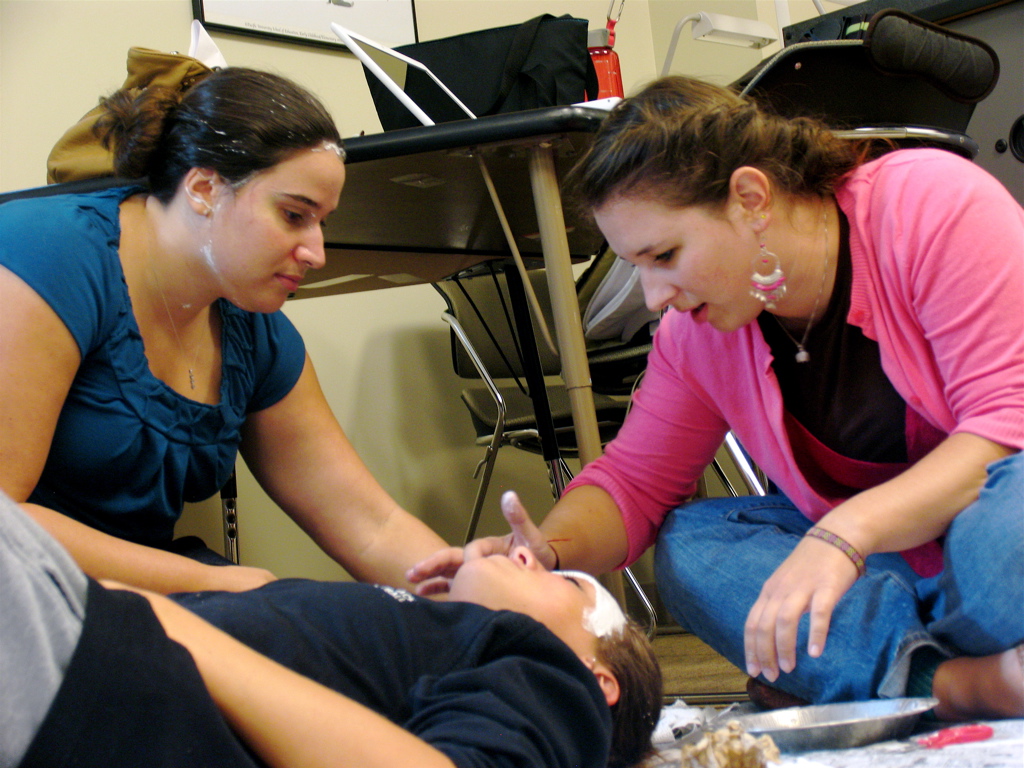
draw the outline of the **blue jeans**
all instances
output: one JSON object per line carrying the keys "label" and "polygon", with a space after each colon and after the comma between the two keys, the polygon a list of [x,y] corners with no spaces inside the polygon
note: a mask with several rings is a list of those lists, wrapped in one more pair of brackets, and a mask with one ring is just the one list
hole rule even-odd
{"label": "blue jeans", "polygon": [[[918,576],[898,553],[873,554],[867,558],[867,574],[856,582],[836,606],[823,654],[817,660],[806,654],[808,615],[801,620],[795,670],[781,674],[772,686],[816,703],[904,696],[912,651],[927,645],[947,656],[980,656],[1000,652],[1024,642],[1024,454],[1019,453],[990,464],[988,480],[977,501],[956,516],[945,535],[943,572],[929,579]],[[679,507],[668,516],[660,532],[655,555],[655,573],[661,597],[676,621],[744,670],[743,623],[766,580],[787,557],[812,524],[784,495],[699,500]]]}

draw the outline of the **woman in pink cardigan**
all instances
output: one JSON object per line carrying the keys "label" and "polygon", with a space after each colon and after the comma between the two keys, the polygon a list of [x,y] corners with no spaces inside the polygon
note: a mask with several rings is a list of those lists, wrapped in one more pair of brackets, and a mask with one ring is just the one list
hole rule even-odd
{"label": "woman in pink cardigan", "polygon": [[[821,123],[773,117],[731,91],[674,76],[657,81],[613,110],[574,173],[573,187],[616,253],[637,266],[649,308],[666,311],[635,404],[617,439],[575,479],[538,530],[516,503],[505,506],[514,533],[439,553],[410,573],[426,592],[440,588],[463,560],[527,543],[547,566],[602,572],[628,565],[654,544],[659,593],[677,621],[751,674],[754,699],[779,691],[811,703],[934,694],[941,720],[1024,716],[1024,328],[1024,211],[997,181],[965,159],[938,149],[897,150],[869,160],[866,147],[836,139]],[[699,478],[730,428],[773,483],[769,496],[692,500]]]}

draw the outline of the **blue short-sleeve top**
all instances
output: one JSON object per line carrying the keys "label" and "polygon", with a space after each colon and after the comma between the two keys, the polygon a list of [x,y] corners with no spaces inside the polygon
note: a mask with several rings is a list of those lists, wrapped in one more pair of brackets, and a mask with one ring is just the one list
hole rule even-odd
{"label": "blue short-sleeve top", "polygon": [[211,405],[193,401],[175,392],[151,373],[118,254],[120,202],[140,189],[124,187],[91,193],[16,200],[0,206],[0,263],[21,278],[46,301],[73,335],[82,359],[60,415],[45,466],[30,501],[54,509],[102,531],[143,544],[160,546],[169,542],[184,503],[209,498],[226,482],[234,465],[245,416],[278,402],[295,386],[304,365],[305,348],[298,332],[282,312],[267,314],[246,312],[221,299],[216,305],[222,320],[222,372],[219,404]]}

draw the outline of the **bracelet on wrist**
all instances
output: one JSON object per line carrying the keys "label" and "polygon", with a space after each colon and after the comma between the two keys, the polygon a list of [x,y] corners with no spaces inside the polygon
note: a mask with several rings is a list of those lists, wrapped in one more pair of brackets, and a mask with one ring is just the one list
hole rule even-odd
{"label": "bracelet on wrist", "polygon": [[840,550],[848,557],[858,570],[858,576],[864,576],[866,572],[866,564],[864,559],[858,550],[842,538],[835,534],[818,526],[815,526],[806,532],[806,536],[819,539],[828,543],[834,546]]}

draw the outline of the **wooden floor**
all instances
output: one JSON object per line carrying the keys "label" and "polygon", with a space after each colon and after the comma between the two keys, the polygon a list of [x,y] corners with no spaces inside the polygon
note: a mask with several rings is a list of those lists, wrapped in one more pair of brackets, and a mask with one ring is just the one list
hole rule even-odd
{"label": "wooden floor", "polygon": [[663,672],[665,697],[667,702],[682,698],[690,706],[720,706],[748,699],[745,689],[747,675],[715,652],[696,637],[673,626],[660,628],[653,642]]}
{"label": "wooden floor", "polygon": [[[681,629],[666,609],[654,584],[642,583],[642,589],[657,617],[657,626],[653,644],[662,669],[666,704],[682,698],[690,706],[721,706],[749,700],[746,691],[747,674],[725,659],[695,636]],[[648,621],[648,613],[638,600],[634,590],[627,590],[624,595],[627,613],[642,624]]]}

